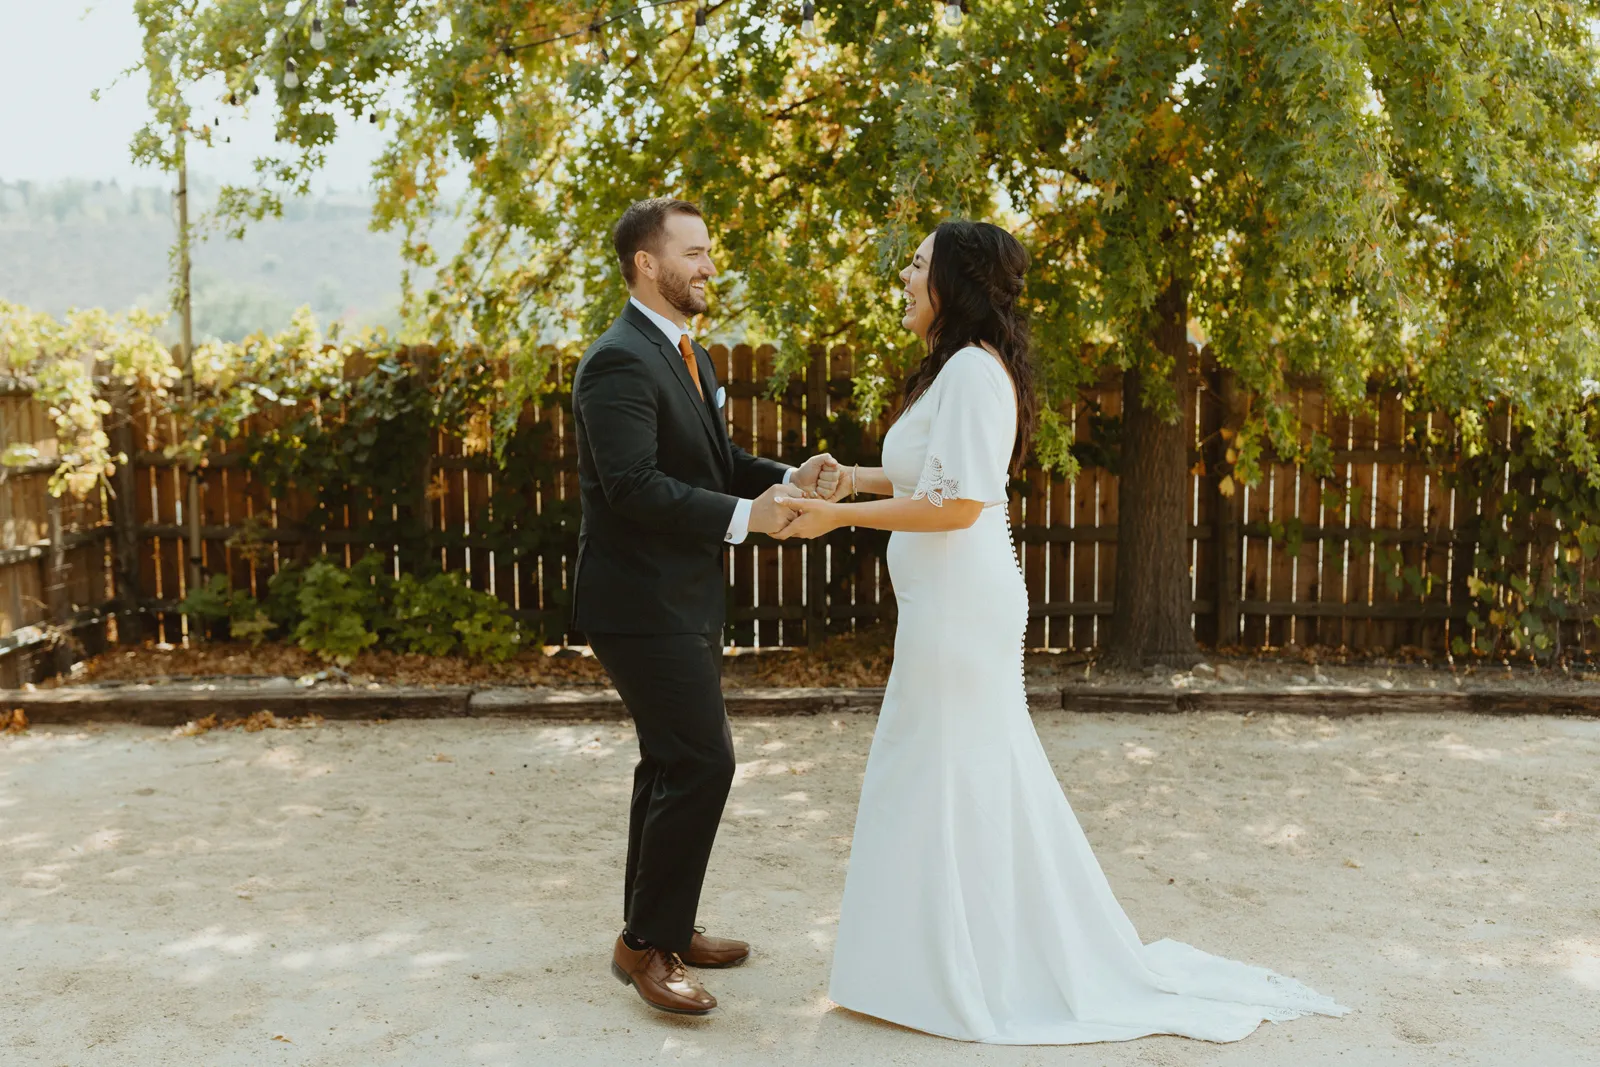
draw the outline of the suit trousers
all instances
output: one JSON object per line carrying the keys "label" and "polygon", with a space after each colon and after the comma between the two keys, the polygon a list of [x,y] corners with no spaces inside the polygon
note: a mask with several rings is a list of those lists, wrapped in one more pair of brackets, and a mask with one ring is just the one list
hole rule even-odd
{"label": "suit trousers", "polygon": [[652,635],[589,633],[590,646],[610,676],[635,723],[641,756],[635,770],[624,884],[624,920],[628,932],[666,951],[683,952],[689,947],[707,864],[735,771],[733,744],[721,692],[721,633]]}

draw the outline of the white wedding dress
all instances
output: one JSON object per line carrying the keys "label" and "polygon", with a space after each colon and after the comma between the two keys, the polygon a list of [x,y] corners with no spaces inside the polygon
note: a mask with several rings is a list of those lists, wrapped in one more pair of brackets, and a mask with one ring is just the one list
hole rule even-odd
{"label": "white wedding dress", "polygon": [[896,422],[883,443],[883,464],[897,496],[978,500],[988,505],[974,527],[945,533],[893,533],[886,553],[899,609],[894,661],[865,774],[841,912],[829,994],[842,1007],[949,1038],[1007,1044],[1070,1044],[1172,1034],[1215,1041],[1243,1039],[1264,1020],[1285,1020],[1311,1013],[1341,1015],[1347,1010],[1292,980],[1170,940],[1144,945],[1118,903],[1054,775],[1026,708],[1022,653],[1028,605],[1004,504],[1016,419],[1015,397],[1008,375],[995,357],[975,346],[954,354],[922,397]]}

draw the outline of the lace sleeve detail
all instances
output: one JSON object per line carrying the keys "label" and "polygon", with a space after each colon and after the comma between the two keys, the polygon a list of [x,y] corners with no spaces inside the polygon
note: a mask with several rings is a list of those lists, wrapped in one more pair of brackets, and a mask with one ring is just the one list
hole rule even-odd
{"label": "lace sleeve detail", "polygon": [[926,499],[936,507],[942,507],[945,500],[961,498],[959,481],[946,475],[939,457],[929,453],[912,499]]}

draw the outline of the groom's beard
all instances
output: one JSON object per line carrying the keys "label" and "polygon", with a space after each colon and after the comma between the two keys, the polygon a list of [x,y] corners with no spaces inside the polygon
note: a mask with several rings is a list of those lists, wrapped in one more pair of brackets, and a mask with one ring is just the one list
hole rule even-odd
{"label": "groom's beard", "polygon": [[673,308],[686,317],[694,317],[707,311],[708,302],[702,294],[691,288],[691,282],[695,279],[690,275],[675,275],[664,272],[658,284],[661,295]]}

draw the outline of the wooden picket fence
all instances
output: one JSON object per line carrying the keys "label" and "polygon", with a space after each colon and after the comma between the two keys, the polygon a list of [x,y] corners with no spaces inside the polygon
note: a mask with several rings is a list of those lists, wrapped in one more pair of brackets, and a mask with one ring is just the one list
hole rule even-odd
{"label": "wooden picket fence", "polygon": [[[1202,355],[1185,397],[1186,424],[1193,441],[1189,525],[1194,626],[1202,644],[1225,646],[1340,646],[1366,651],[1412,648],[1440,652],[1465,631],[1475,523],[1495,504],[1454,491],[1414,445],[1418,428],[1450,433],[1441,415],[1406,411],[1399,394],[1375,393],[1372,415],[1330,415],[1317,382],[1295,382],[1280,400],[1295,407],[1307,434],[1321,428],[1334,441],[1334,474],[1321,479],[1290,463],[1269,463],[1262,484],[1223,496],[1216,473],[1222,469],[1222,434],[1240,409],[1233,381]],[[185,591],[184,469],[161,453],[176,437],[170,420],[151,417],[140,397],[122,397],[113,418],[113,444],[138,458],[115,476],[116,497],[83,505],[62,502],[53,528],[40,467],[5,475],[0,552],[0,632],[45,619],[80,620],[116,607],[124,611],[120,635],[184,641],[185,621],[172,608]],[[1090,649],[1100,643],[1113,604],[1118,522],[1118,479],[1102,467],[1087,465],[1070,481],[1035,468],[1014,484],[1010,512],[1032,607],[1027,643],[1037,648]],[[847,529],[818,542],[781,544],[757,535],[730,553],[728,640],[743,646],[794,646],[894,618],[894,598],[883,554],[888,535]],[[476,532],[488,522],[494,468],[457,434],[440,434],[431,448],[424,505],[430,528],[450,535],[438,563],[504,600],[551,643],[582,639],[565,628],[575,537],[530,554],[498,552]],[[861,425],[851,405],[851,351],[836,347],[778,396],[769,394],[773,352],[741,345],[711,349],[727,393],[732,440],[754,453],[797,463],[821,445],[850,461],[877,463],[884,421]],[[328,552],[352,561],[370,548],[385,549],[368,528],[372,516],[346,512],[341,528],[302,529],[308,499],[274,499],[233,453],[212,456],[202,482],[203,569],[259,594],[282,561]],[[533,509],[576,506],[575,448],[569,410],[557,401],[529,416],[549,425],[554,474],[533,489]],[[1110,377],[1082,393],[1066,412],[1078,442],[1092,443],[1097,422],[1121,414],[1120,382]],[[16,393],[4,399],[8,439],[48,442],[48,424]],[[1592,625],[1573,622],[1565,647],[1591,649],[1600,638]],[[1394,576],[1409,567],[1423,582],[1395,583]],[[1355,486],[1354,503],[1335,501]]]}
{"label": "wooden picket fence", "polygon": [[20,465],[0,466],[0,689],[66,668],[81,652],[103,649],[112,621],[114,589],[108,544],[112,531],[107,499],[101,494],[84,501],[52,497],[47,490],[50,475],[58,465],[54,425],[45,406],[35,399],[30,381],[0,376],[0,454],[14,445],[30,446],[38,451],[38,458]]}

